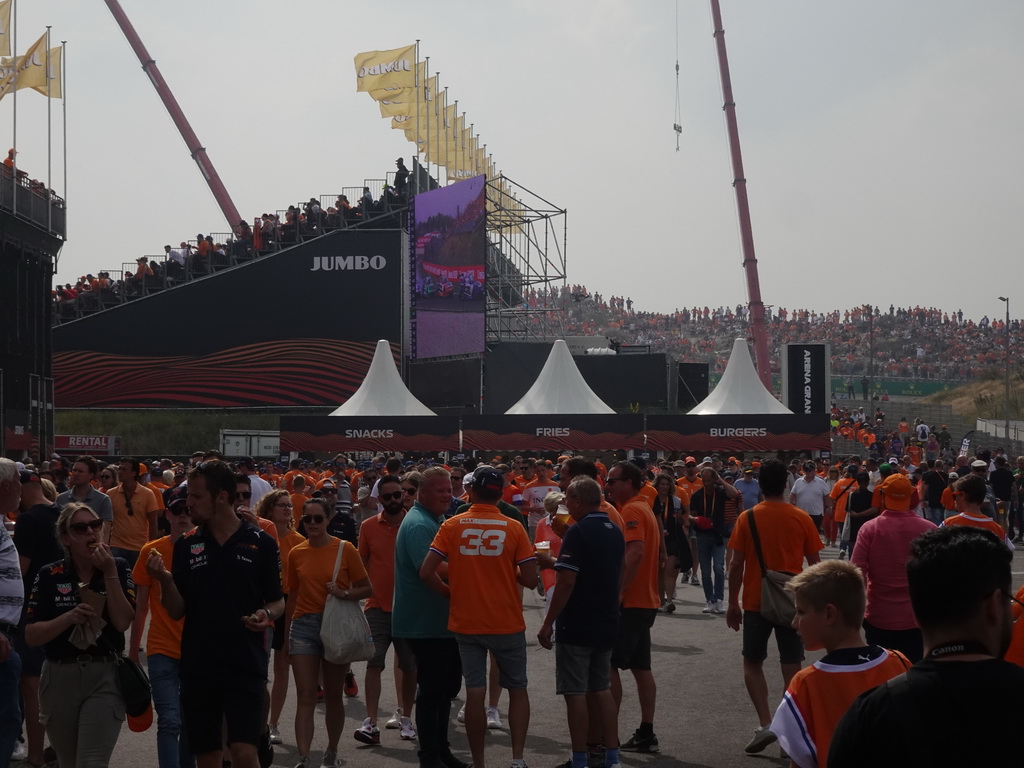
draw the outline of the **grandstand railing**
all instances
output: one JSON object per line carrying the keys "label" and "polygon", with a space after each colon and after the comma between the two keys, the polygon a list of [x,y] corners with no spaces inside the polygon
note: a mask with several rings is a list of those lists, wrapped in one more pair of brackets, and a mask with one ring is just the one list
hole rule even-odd
{"label": "grandstand railing", "polygon": [[53,236],[64,239],[66,231],[66,212],[63,199],[37,181],[29,179],[23,171],[16,171],[5,165],[0,164],[0,209],[26,221]]}

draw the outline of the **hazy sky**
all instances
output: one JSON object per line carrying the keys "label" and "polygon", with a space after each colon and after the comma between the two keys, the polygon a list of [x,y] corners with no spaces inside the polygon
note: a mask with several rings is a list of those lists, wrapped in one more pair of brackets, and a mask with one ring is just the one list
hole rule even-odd
{"label": "hazy sky", "polygon": [[[709,2],[692,0],[670,0],[533,0],[358,3],[182,0],[173,3],[121,0],[245,218],[383,176],[412,146],[380,116],[375,102],[355,90],[354,53],[421,42],[421,50],[508,177],[568,210],[568,278],[605,295],[629,295],[642,311],[746,302],[746,296]],[[772,306],[830,310],[864,303],[937,306],[976,317],[1003,314],[997,295],[1010,295],[1014,316],[1024,316],[1024,261],[1019,253],[1024,236],[1024,4],[1018,0],[872,0],[841,4],[811,0],[722,0],[764,302]],[[61,283],[153,253],[203,232],[226,230],[225,222],[161,103],[102,0],[19,0],[19,54],[51,23],[55,42],[67,40],[68,236],[57,274]],[[21,90],[18,101],[19,166],[33,177],[46,178],[46,98]],[[60,102],[53,103],[53,187],[63,192]],[[676,153],[674,120],[677,31],[683,134]],[[0,101],[2,135],[11,138],[12,99]]]}

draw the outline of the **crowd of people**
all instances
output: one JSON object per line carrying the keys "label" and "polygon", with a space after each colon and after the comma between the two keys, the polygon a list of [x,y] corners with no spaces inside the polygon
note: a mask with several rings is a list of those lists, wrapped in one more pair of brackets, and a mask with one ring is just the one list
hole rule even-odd
{"label": "crowd of people", "polygon": [[[546,601],[538,643],[555,650],[556,692],[566,700],[569,768],[620,767],[621,752],[657,753],[657,690],[650,631],[659,613],[675,612],[679,582],[702,587],[708,613],[744,635],[742,672],[758,724],[744,751],[757,754],[777,740],[794,765],[909,765],[900,745],[881,747],[870,734],[892,734],[894,715],[902,722],[936,724],[937,713],[954,704],[970,727],[996,727],[1024,715],[1024,625],[1010,588],[1011,551],[1024,533],[1024,459],[987,454],[913,462],[910,456],[827,459],[721,456],[603,462],[579,456],[500,456],[449,463],[379,456],[359,464],[340,454],[330,461],[226,462],[218,451],[199,451],[188,461],[122,459],[105,465],[88,456],[28,465],[0,458],[0,765],[20,749],[27,763],[52,765],[107,766],[126,715],[117,670],[123,654],[148,666],[156,718],[156,749],[160,768],[270,765],[274,743],[295,744],[301,768],[312,766],[317,701],[323,699],[326,740],[319,766],[335,768],[344,749],[345,698],[359,694],[359,682],[324,628],[333,601],[359,605],[372,640],[362,681],[367,716],[351,737],[359,745],[381,744],[381,672],[393,647],[396,709],[384,725],[413,742],[421,768],[469,768],[450,748],[451,702],[465,685],[465,704],[455,719],[464,723],[474,766],[485,766],[484,731],[503,726],[497,704],[506,690],[512,767],[523,768],[530,712],[523,590],[536,588]],[[764,671],[768,640],[775,634],[786,695],[773,710]],[[635,683],[641,721],[625,741],[618,740],[626,669]],[[1001,766],[1008,742],[987,738],[969,754]],[[293,727],[279,721],[293,682],[296,702]],[[828,655],[803,670],[804,650],[822,648]],[[908,683],[934,693],[914,705]],[[837,547],[837,558],[821,562],[824,547]],[[941,754],[927,765],[954,764]]]}
{"label": "crowd of people", "polygon": [[389,174],[376,198],[368,186],[362,187],[362,195],[353,204],[346,194],[338,195],[333,204],[324,208],[317,197],[275,213],[264,213],[249,222],[243,219],[231,227],[233,232],[215,235],[198,233],[193,241],[181,241],[177,248],[164,244],[162,256],[139,256],[133,269],[103,270],[82,275],[73,283],[57,284],[52,290],[56,322],[66,321],[150,293],[161,291],[187,281],[243,262],[252,260],[292,245],[381,216],[387,216],[407,205],[409,171],[400,157],[396,162],[396,171]]}
{"label": "crowd of people", "polygon": [[[862,376],[963,381],[984,375],[1003,363],[1007,334],[1012,349],[1021,349],[1024,344],[1020,320],[1011,320],[1008,335],[1004,320],[966,318],[961,310],[953,313],[934,308],[861,307],[824,313],[801,309],[766,308],[766,319],[773,371],[779,371],[782,345],[789,343],[830,342],[832,375],[846,377],[859,394]],[[637,311],[630,297],[604,296],[578,284],[525,292],[524,301],[532,309],[549,308],[558,314],[553,325],[566,335],[603,335],[620,344],[649,345],[653,351],[664,352],[683,362],[711,362],[713,372],[723,372],[735,338],[749,334],[749,309],[745,306],[709,308],[696,306],[663,313]],[[534,316],[533,323],[551,322]]]}

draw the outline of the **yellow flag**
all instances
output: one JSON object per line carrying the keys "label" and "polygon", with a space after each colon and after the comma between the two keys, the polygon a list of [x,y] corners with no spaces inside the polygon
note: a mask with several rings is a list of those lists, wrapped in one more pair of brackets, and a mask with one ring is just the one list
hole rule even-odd
{"label": "yellow flag", "polygon": [[416,46],[414,44],[406,47],[384,51],[371,51],[357,54],[354,58],[357,81],[357,91],[373,91],[386,88],[414,86],[414,70]]}
{"label": "yellow flag", "polygon": [[409,101],[415,99],[417,87],[414,82],[418,83],[421,89],[426,81],[426,70],[424,62],[420,62],[418,66],[419,74],[418,81],[415,82],[411,79],[408,85],[396,86],[374,89],[367,92],[374,100]]}
{"label": "yellow flag", "polygon": [[[46,76],[46,68],[47,64],[45,52],[42,54],[43,62],[41,66],[30,67],[27,71],[28,76],[19,75],[18,89],[29,87],[45,96],[52,98],[62,98],[61,58],[62,48],[58,46],[50,49],[49,54],[49,92],[47,87]],[[23,77],[27,82],[23,83]]]}
{"label": "yellow flag", "polygon": [[13,0],[0,0],[0,56],[7,56],[11,55],[11,40],[10,36],[11,26],[11,12]]}
{"label": "yellow flag", "polygon": [[14,88],[17,74],[17,89],[28,87],[34,87],[40,83],[45,86],[46,54],[45,43],[46,37],[45,32],[26,52],[23,56],[5,60],[0,67],[0,100]]}
{"label": "yellow flag", "polygon": [[389,94],[388,98],[378,100],[381,113],[381,117],[416,117],[418,111],[422,119],[426,119],[428,111],[432,113],[434,109],[433,102],[433,95],[436,91],[437,85],[437,79],[435,75],[427,81],[420,89],[400,89],[403,95],[395,95]]}

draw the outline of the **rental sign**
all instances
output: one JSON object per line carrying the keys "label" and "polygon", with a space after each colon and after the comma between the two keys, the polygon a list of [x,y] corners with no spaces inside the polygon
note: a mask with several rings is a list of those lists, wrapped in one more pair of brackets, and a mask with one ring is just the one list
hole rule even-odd
{"label": "rental sign", "polygon": [[56,435],[54,439],[54,449],[57,453],[64,454],[103,455],[110,456],[120,454],[120,437],[112,436],[84,435]]}

